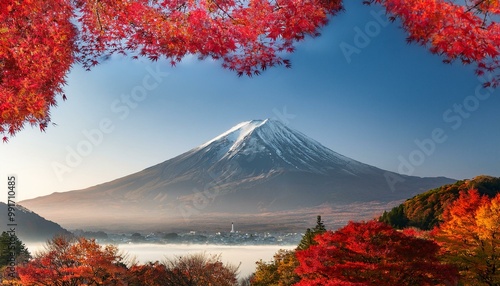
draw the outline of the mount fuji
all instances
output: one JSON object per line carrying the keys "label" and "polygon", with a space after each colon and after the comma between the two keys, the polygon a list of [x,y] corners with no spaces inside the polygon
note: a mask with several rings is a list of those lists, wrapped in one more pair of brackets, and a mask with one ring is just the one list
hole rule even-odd
{"label": "mount fuji", "polygon": [[172,225],[180,227],[188,222],[198,221],[201,225],[215,224],[222,218],[233,216],[246,216],[249,223],[263,214],[286,214],[327,205],[345,205],[356,203],[382,202],[386,203],[406,199],[423,191],[456,181],[445,177],[425,178],[400,175],[365,164],[336,153],[318,142],[278,121],[266,119],[244,122],[237,125],[211,140],[183,154],[139,172],[108,182],[85,189],[53,194],[19,202],[24,206],[68,228],[84,227],[91,228],[138,225],[154,227]]}

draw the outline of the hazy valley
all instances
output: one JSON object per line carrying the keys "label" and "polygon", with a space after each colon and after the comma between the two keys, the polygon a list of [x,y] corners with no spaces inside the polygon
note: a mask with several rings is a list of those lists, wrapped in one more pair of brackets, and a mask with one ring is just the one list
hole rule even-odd
{"label": "hazy valley", "polygon": [[300,231],[312,223],[317,213],[332,219],[332,227],[344,225],[348,220],[370,219],[406,199],[421,192],[455,181],[445,177],[425,178],[406,176],[380,169],[354,160],[332,151],[313,139],[275,120],[255,120],[241,123],[211,140],[178,156],[134,174],[85,189],[53,194],[19,202],[24,206],[48,219],[58,222],[65,228],[116,231],[156,231],[223,230],[233,221],[237,222],[240,228],[250,231],[284,230]]}

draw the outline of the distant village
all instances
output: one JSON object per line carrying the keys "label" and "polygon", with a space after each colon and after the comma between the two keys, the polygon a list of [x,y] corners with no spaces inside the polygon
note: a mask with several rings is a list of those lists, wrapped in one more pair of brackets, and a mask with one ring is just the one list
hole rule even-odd
{"label": "distant village", "polygon": [[89,238],[94,238],[100,243],[110,243],[114,244],[133,243],[146,243],[169,244],[200,244],[223,245],[297,245],[302,238],[303,233],[267,232],[241,232],[234,229],[233,224],[230,231],[224,232],[218,232],[212,233],[205,231],[201,232],[195,231],[191,231],[184,233],[169,232],[131,233],[108,233],[101,231],[85,231],[80,229],[72,231],[73,235]]}

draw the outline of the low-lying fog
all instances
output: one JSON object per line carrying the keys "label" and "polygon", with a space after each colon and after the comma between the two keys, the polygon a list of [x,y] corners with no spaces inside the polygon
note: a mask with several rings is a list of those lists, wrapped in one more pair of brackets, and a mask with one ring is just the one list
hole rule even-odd
{"label": "low-lying fog", "polygon": [[[237,265],[241,264],[239,268],[239,278],[247,276],[255,271],[255,262],[260,260],[267,261],[272,260],[274,254],[280,249],[294,249],[297,245],[212,245],[190,244],[118,244],[119,249],[128,255],[130,259],[134,258],[140,263],[145,263],[149,261],[162,261],[184,255],[204,252],[208,254],[221,254],[221,260],[226,263]],[[26,245],[31,253],[33,254],[40,250],[43,250],[44,243],[27,243]]]}

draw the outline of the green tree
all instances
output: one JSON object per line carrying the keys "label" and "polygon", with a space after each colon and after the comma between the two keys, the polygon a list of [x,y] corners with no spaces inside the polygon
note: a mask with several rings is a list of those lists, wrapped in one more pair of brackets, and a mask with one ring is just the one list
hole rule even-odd
{"label": "green tree", "polygon": [[383,215],[380,217],[379,221],[390,225],[393,227],[398,229],[402,229],[408,225],[409,221],[405,213],[404,206],[404,204],[402,204],[398,206],[393,208],[390,212],[384,211]]}
{"label": "green tree", "polygon": [[0,236],[0,281],[2,281],[2,285],[20,285],[17,276],[17,271],[16,266],[21,265],[27,261],[32,257],[23,242],[12,232],[3,232]]}
{"label": "green tree", "polygon": [[19,262],[28,260],[31,256],[28,250],[25,245],[15,234],[16,233],[11,233],[3,231],[0,237],[0,267],[9,266],[10,262],[19,263]]}
{"label": "green tree", "polygon": [[314,235],[313,231],[309,228],[308,227],[302,239],[297,247],[297,250],[303,250],[309,248],[309,246],[314,244],[314,239],[315,233]]}
{"label": "green tree", "polygon": [[322,223],[322,219],[320,215],[317,216],[317,221],[316,225],[313,230],[314,230],[314,232],[318,233],[322,233],[326,231],[326,228],[323,222]]}
{"label": "green tree", "polygon": [[297,247],[297,250],[303,250],[307,249],[311,245],[315,244],[314,237],[319,234],[326,232],[326,228],[324,224],[320,215],[318,215],[317,218],[316,226],[312,229],[308,228],[302,239]]}

